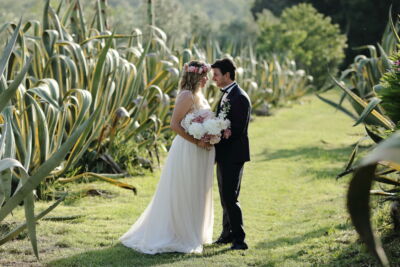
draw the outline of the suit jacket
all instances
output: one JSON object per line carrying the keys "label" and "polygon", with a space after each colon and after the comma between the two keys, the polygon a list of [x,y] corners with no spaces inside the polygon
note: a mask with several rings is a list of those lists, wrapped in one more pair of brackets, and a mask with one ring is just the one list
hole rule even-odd
{"label": "suit jacket", "polygon": [[[250,160],[250,154],[248,134],[248,127],[251,110],[251,103],[247,93],[236,84],[229,93],[226,98],[230,105],[230,109],[227,115],[227,119],[229,119],[231,123],[231,136],[227,139],[222,138],[220,142],[215,145],[216,153],[216,161],[221,162],[242,163]],[[217,107],[217,116],[221,111],[220,105],[222,98],[222,96]]]}

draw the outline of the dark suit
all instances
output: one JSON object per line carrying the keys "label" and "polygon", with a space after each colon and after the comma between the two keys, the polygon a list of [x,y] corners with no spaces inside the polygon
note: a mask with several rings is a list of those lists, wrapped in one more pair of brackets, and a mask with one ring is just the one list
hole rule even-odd
{"label": "dark suit", "polygon": [[[223,210],[223,229],[221,237],[227,238],[231,238],[235,241],[240,242],[244,241],[245,235],[243,228],[243,222],[241,208],[238,200],[244,163],[250,160],[248,133],[248,127],[251,110],[251,104],[248,95],[236,84],[227,96],[227,100],[231,106],[227,116],[231,123],[231,136],[227,139],[222,139],[221,142],[215,145],[216,152],[217,174],[221,203]],[[222,96],[217,108],[217,116],[221,111],[220,104]]]}

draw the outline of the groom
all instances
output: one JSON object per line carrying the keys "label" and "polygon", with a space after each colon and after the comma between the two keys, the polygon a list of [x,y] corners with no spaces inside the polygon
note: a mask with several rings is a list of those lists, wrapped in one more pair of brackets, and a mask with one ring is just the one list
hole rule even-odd
{"label": "groom", "polygon": [[222,112],[226,112],[226,118],[230,120],[231,124],[231,136],[227,139],[222,139],[221,142],[215,145],[216,152],[217,174],[218,184],[221,202],[223,210],[223,229],[221,235],[215,243],[220,244],[232,243],[231,249],[236,250],[244,250],[248,248],[245,239],[245,233],[243,227],[243,222],[242,213],[238,199],[239,194],[244,163],[250,160],[248,133],[247,133],[251,109],[251,104],[248,96],[245,91],[241,89],[235,81],[235,72],[236,68],[233,62],[227,58],[215,61],[211,66],[213,73],[213,79],[220,88],[223,93],[217,107],[217,115]]}

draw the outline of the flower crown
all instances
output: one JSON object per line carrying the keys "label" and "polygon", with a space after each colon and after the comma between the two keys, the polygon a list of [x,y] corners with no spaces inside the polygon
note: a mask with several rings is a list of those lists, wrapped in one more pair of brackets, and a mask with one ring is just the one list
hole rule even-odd
{"label": "flower crown", "polygon": [[193,66],[189,66],[188,63],[185,63],[184,66],[184,71],[187,72],[200,74],[205,73],[207,73],[211,68],[210,66],[206,64],[202,65],[199,67]]}

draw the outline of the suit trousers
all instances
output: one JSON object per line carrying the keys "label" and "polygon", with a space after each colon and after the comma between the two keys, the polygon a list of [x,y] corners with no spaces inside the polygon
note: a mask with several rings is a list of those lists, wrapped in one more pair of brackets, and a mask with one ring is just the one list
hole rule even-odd
{"label": "suit trousers", "polygon": [[243,242],[245,238],[245,233],[243,227],[243,220],[241,208],[238,199],[240,191],[241,182],[244,164],[244,162],[239,163],[225,162],[217,162],[217,174],[218,184],[222,208],[223,208],[223,229],[220,237],[228,238],[232,237],[235,242]]}

